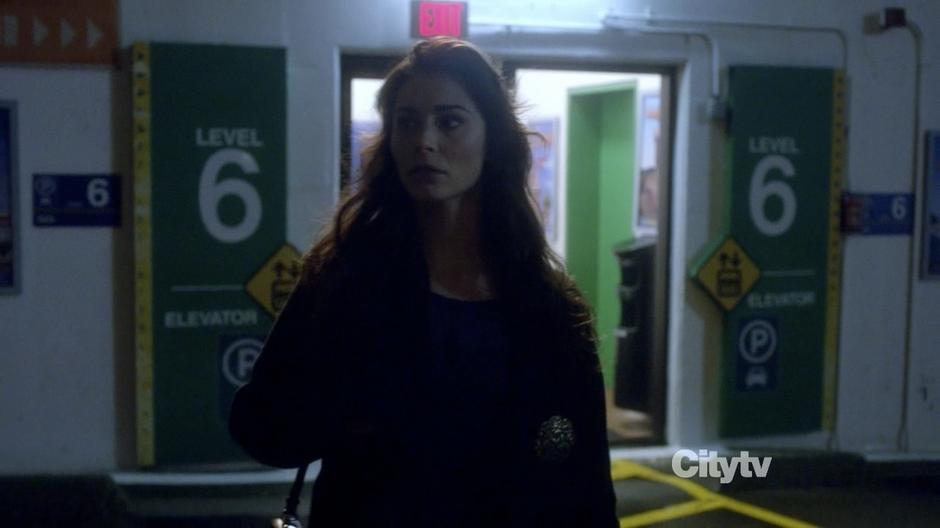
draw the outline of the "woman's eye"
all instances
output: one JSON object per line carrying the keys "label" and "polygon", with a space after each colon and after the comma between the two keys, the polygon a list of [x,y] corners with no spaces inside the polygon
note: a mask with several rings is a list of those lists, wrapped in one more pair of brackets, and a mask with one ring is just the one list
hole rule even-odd
{"label": "woman's eye", "polygon": [[413,130],[417,125],[417,120],[411,117],[405,116],[401,116],[396,119],[395,124],[396,127],[403,130]]}
{"label": "woman's eye", "polygon": [[454,129],[458,127],[463,123],[463,119],[458,116],[443,116],[440,121],[440,124],[443,129],[449,130]]}

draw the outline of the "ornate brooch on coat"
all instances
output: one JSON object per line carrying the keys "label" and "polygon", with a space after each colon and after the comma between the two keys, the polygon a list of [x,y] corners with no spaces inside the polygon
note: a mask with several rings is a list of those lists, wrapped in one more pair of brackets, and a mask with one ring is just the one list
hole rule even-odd
{"label": "ornate brooch on coat", "polygon": [[572,423],[569,419],[556,415],[543,422],[539,429],[535,444],[535,453],[541,461],[557,463],[564,461],[570,455],[576,440]]}

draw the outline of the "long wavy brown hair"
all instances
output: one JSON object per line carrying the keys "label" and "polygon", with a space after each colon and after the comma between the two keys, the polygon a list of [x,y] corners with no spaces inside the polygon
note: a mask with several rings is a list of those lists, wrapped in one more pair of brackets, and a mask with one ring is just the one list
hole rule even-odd
{"label": "long wavy brown hair", "polygon": [[389,72],[378,95],[377,107],[382,119],[382,128],[363,152],[362,172],[352,192],[342,199],[336,213],[319,240],[304,256],[305,279],[318,273],[338,256],[355,248],[368,254],[368,248],[360,248],[368,233],[380,232],[390,247],[412,247],[419,238],[412,202],[398,177],[390,146],[396,99],[402,86],[417,75],[437,74],[446,76],[459,83],[480,110],[486,126],[486,148],[480,181],[480,232],[483,257],[499,297],[513,304],[518,309],[539,319],[539,329],[558,329],[569,337],[578,337],[593,350],[596,343],[591,311],[573,281],[565,271],[560,259],[548,245],[526,180],[532,161],[527,130],[518,118],[513,98],[497,63],[471,44],[457,39],[440,37],[416,43],[408,55]]}

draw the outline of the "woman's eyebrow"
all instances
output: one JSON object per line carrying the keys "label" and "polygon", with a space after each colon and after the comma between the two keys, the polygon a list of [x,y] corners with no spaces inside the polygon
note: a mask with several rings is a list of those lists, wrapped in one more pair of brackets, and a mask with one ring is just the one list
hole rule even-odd
{"label": "woman's eyebrow", "polygon": [[[472,113],[469,109],[459,104],[442,104],[433,106],[433,112],[438,113],[455,110],[459,110],[468,113]],[[410,106],[403,106],[395,108],[395,113],[420,113],[417,108]]]}
{"label": "woman's eyebrow", "polygon": [[452,110],[460,110],[465,112],[470,113],[470,110],[463,106],[458,104],[445,104],[441,105],[436,105],[433,107],[436,112],[444,112]]}

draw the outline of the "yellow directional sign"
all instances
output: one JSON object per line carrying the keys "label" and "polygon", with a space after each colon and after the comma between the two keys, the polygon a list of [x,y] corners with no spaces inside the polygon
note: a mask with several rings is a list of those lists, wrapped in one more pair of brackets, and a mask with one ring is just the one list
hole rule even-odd
{"label": "yellow directional sign", "polygon": [[117,2],[113,0],[83,0],[79,2],[64,2],[60,0],[2,0],[0,4],[0,62],[35,63],[91,63],[106,64],[113,63],[118,46],[118,19]]}
{"label": "yellow directional sign", "polygon": [[748,293],[760,276],[760,270],[733,238],[728,237],[704,263],[696,274],[696,279],[726,311],[732,310],[744,296]]}
{"label": "yellow directional sign", "polygon": [[290,244],[285,244],[276,251],[248,281],[245,287],[250,296],[269,312],[272,317],[278,314],[286,302],[294,286],[300,277],[301,271],[300,253]]}

